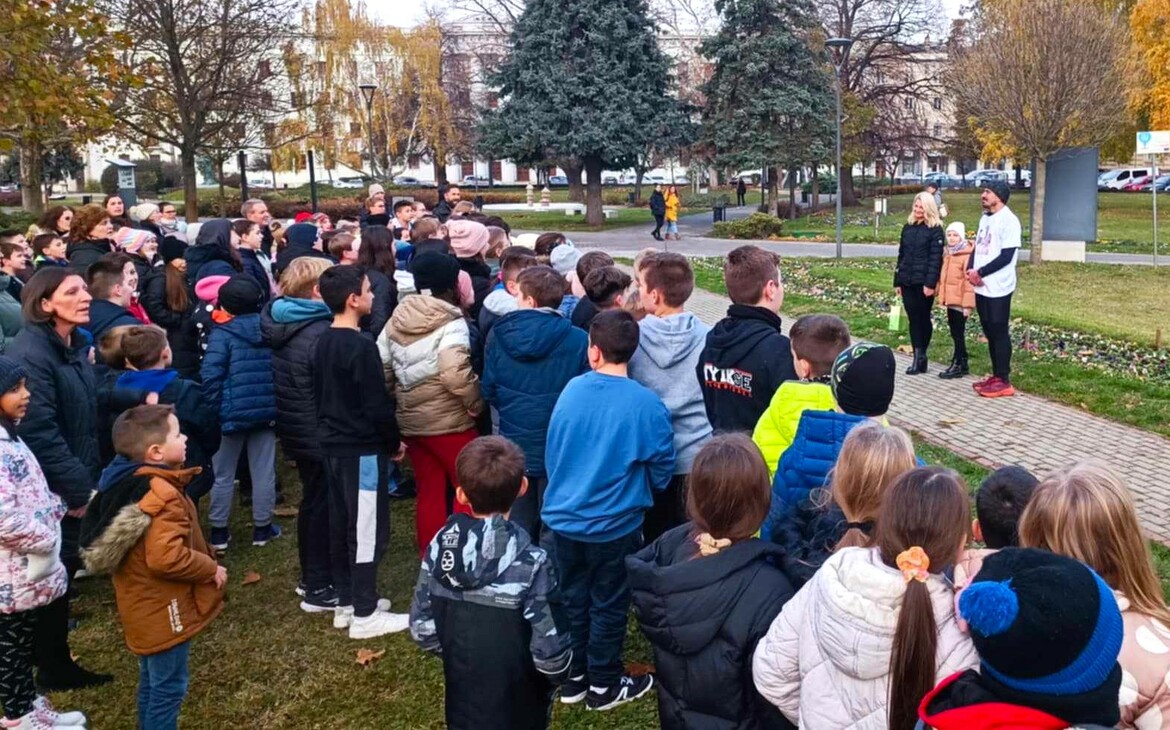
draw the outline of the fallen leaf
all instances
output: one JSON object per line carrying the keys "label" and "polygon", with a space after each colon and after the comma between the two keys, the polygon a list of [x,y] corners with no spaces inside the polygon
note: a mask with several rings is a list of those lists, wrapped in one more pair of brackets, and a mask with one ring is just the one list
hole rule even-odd
{"label": "fallen leaf", "polygon": [[299,513],[298,507],[292,506],[282,506],[274,509],[273,512],[274,516],[284,518],[297,517]]}
{"label": "fallen leaf", "polygon": [[242,583],[244,585],[248,585],[256,583],[261,581],[261,575],[254,571],[249,570],[245,574]]}
{"label": "fallen leaf", "polygon": [[631,676],[642,676],[654,673],[656,668],[652,665],[643,663],[628,663],[625,665],[626,673]]}
{"label": "fallen leaf", "polygon": [[363,667],[370,667],[379,660],[387,653],[385,649],[376,651],[362,648],[356,651],[356,663]]}
{"label": "fallen leaf", "polygon": [[896,349],[896,351],[903,354],[911,355],[915,352],[911,345],[899,345]]}
{"label": "fallen leaf", "polygon": [[945,428],[950,428],[967,423],[966,419],[958,418],[945,418],[938,421],[939,425]]}

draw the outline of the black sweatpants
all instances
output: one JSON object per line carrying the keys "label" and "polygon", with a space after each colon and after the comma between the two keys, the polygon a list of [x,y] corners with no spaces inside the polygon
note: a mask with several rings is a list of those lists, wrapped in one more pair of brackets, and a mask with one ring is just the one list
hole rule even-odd
{"label": "black sweatpants", "polygon": [[302,486],[302,497],[297,518],[297,533],[301,579],[309,591],[321,590],[332,584],[332,572],[330,554],[330,533],[329,498],[324,463],[313,459],[297,458],[296,463]]}
{"label": "black sweatpants", "polygon": [[967,318],[962,311],[949,307],[946,309],[948,326],[954,345],[954,357],[958,359],[966,359],[968,355],[966,347],[966,330]]}
{"label": "black sweatpants", "polygon": [[908,320],[911,343],[915,350],[925,350],[929,348],[933,329],[931,317],[935,296],[925,296],[922,286],[902,286],[902,299]]}
{"label": "black sweatpants", "polygon": [[541,513],[545,491],[548,483],[547,476],[528,476],[528,488],[525,494],[517,497],[509,513],[509,519],[515,524],[524,528],[529,535],[533,543],[539,544],[542,531]]}
{"label": "black sweatpants", "polygon": [[687,521],[686,508],[686,483],[688,474],[674,475],[665,489],[653,494],[654,504],[646,513],[643,530],[645,544],[651,543],[668,530],[683,524]]}
{"label": "black sweatpants", "polygon": [[387,547],[390,533],[388,479],[390,458],[383,454],[356,457],[327,456],[324,461],[329,494],[330,552],[334,587],[338,592],[338,606],[353,606],[355,617],[366,617],[374,612],[378,598],[376,583],[377,567]]}
{"label": "black sweatpants", "polygon": [[[39,671],[43,676],[54,677],[71,671],[75,666],[69,644],[70,597],[68,590],[64,595],[47,605],[39,609],[34,633],[34,660]],[[71,577],[77,571],[70,562],[65,563]]]}
{"label": "black sweatpants", "polygon": [[986,297],[976,293],[976,306],[983,330],[988,340],[988,345],[993,368],[993,375],[1006,382],[1010,382],[1012,347],[1009,327],[1012,293],[1002,297]]}
{"label": "black sweatpants", "polygon": [[3,707],[5,717],[16,720],[32,711],[36,696],[33,672],[33,649],[36,623],[43,608],[9,614],[0,614],[0,703]]}
{"label": "black sweatpants", "polygon": [[652,235],[656,237],[660,234],[665,221],[665,214],[653,214],[655,221],[656,225]]}
{"label": "black sweatpants", "polygon": [[737,192],[737,206],[741,207],[745,205],[746,192]]}

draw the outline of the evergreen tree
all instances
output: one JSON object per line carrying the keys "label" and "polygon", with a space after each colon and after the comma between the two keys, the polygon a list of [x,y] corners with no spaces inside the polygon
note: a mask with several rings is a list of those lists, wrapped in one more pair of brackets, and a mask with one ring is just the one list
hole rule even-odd
{"label": "evergreen tree", "polygon": [[593,225],[603,224],[601,174],[605,167],[619,169],[632,166],[637,155],[645,149],[655,119],[673,109],[677,102],[667,94],[671,82],[669,62],[657,45],[645,0],[528,0],[511,34],[511,53],[492,80],[501,102],[484,116],[481,147],[493,157],[508,158],[533,165],[554,158],[578,158],[583,164],[587,177],[586,220]]}
{"label": "evergreen tree", "polygon": [[782,164],[794,172],[802,165],[829,158],[832,149],[834,104],[827,57],[820,41],[814,39],[819,27],[810,0],[716,0],[715,6],[723,24],[716,35],[704,41],[699,51],[714,63],[713,73],[703,89],[706,101],[702,117],[702,139],[714,151],[717,163],[742,169],[760,167],[773,171],[769,176],[769,198],[772,211],[776,212],[778,175],[774,171]]}

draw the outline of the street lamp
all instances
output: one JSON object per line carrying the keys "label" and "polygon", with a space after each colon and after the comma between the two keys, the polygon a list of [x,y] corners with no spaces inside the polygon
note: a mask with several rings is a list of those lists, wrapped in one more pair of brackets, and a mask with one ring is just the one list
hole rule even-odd
{"label": "street lamp", "polygon": [[376,84],[372,83],[364,83],[359,85],[359,88],[365,101],[367,110],[369,137],[369,153],[371,176],[376,176],[374,145],[374,134],[372,116],[372,107],[374,96],[378,88]]}
{"label": "street lamp", "polygon": [[837,37],[826,40],[825,45],[831,50],[833,58],[836,101],[836,171],[837,175],[836,204],[836,256],[839,260],[843,254],[842,171],[842,103],[841,70],[849,49],[853,43],[853,39]]}

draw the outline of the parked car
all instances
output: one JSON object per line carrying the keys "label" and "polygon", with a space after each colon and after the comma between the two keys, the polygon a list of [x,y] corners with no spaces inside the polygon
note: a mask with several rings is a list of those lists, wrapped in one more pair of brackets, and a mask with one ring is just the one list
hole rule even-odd
{"label": "parked car", "polygon": [[475,187],[476,186],[487,186],[491,185],[491,179],[485,176],[471,175],[467,175],[462,178],[462,185]]}
{"label": "parked car", "polygon": [[1101,176],[1098,180],[1098,189],[1104,191],[1117,191],[1121,190],[1126,186],[1132,183],[1136,178],[1148,176],[1151,172],[1146,168],[1121,168],[1107,173]]}
{"label": "parked car", "polygon": [[[1152,181],[1151,185],[1156,188],[1160,192],[1165,192],[1170,190],[1170,174],[1163,174],[1165,175],[1160,175]],[[1149,193],[1149,186],[1147,186],[1145,190]]]}
{"label": "parked car", "polygon": [[567,186],[569,183],[567,176],[563,175],[554,175],[549,177],[548,184],[551,186]]}
{"label": "parked car", "polygon": [[397,176],[393,178],[393,184],[400,187],[422,187],[425,183],[416,177],[410,176]]}
{"label": "parked car", "polygon": [[0,193],[11,193],[19,191],[19,185],[15,183],[8,183],[4,184],[0,184]]}
{"label": "parked car", "polygon": [[603,185],[616,185],[620,183],[623,173],[610,171],[603,171],[601,177],[601,181]]}
{"label": "parked car", "polygon": [[1148,191],[1153,179],[1151,174],[1132,178],[1130,182],[1121,188],[1124,192],[1139,192],[1143,190]]}
{"label": "parked car", "polygon": [[342,178],[338,178],[332,182],[331,186],[335,188],[352,189],[360,189],[365,187],[366,185],[365,179],[361,177],[344,177]]}

